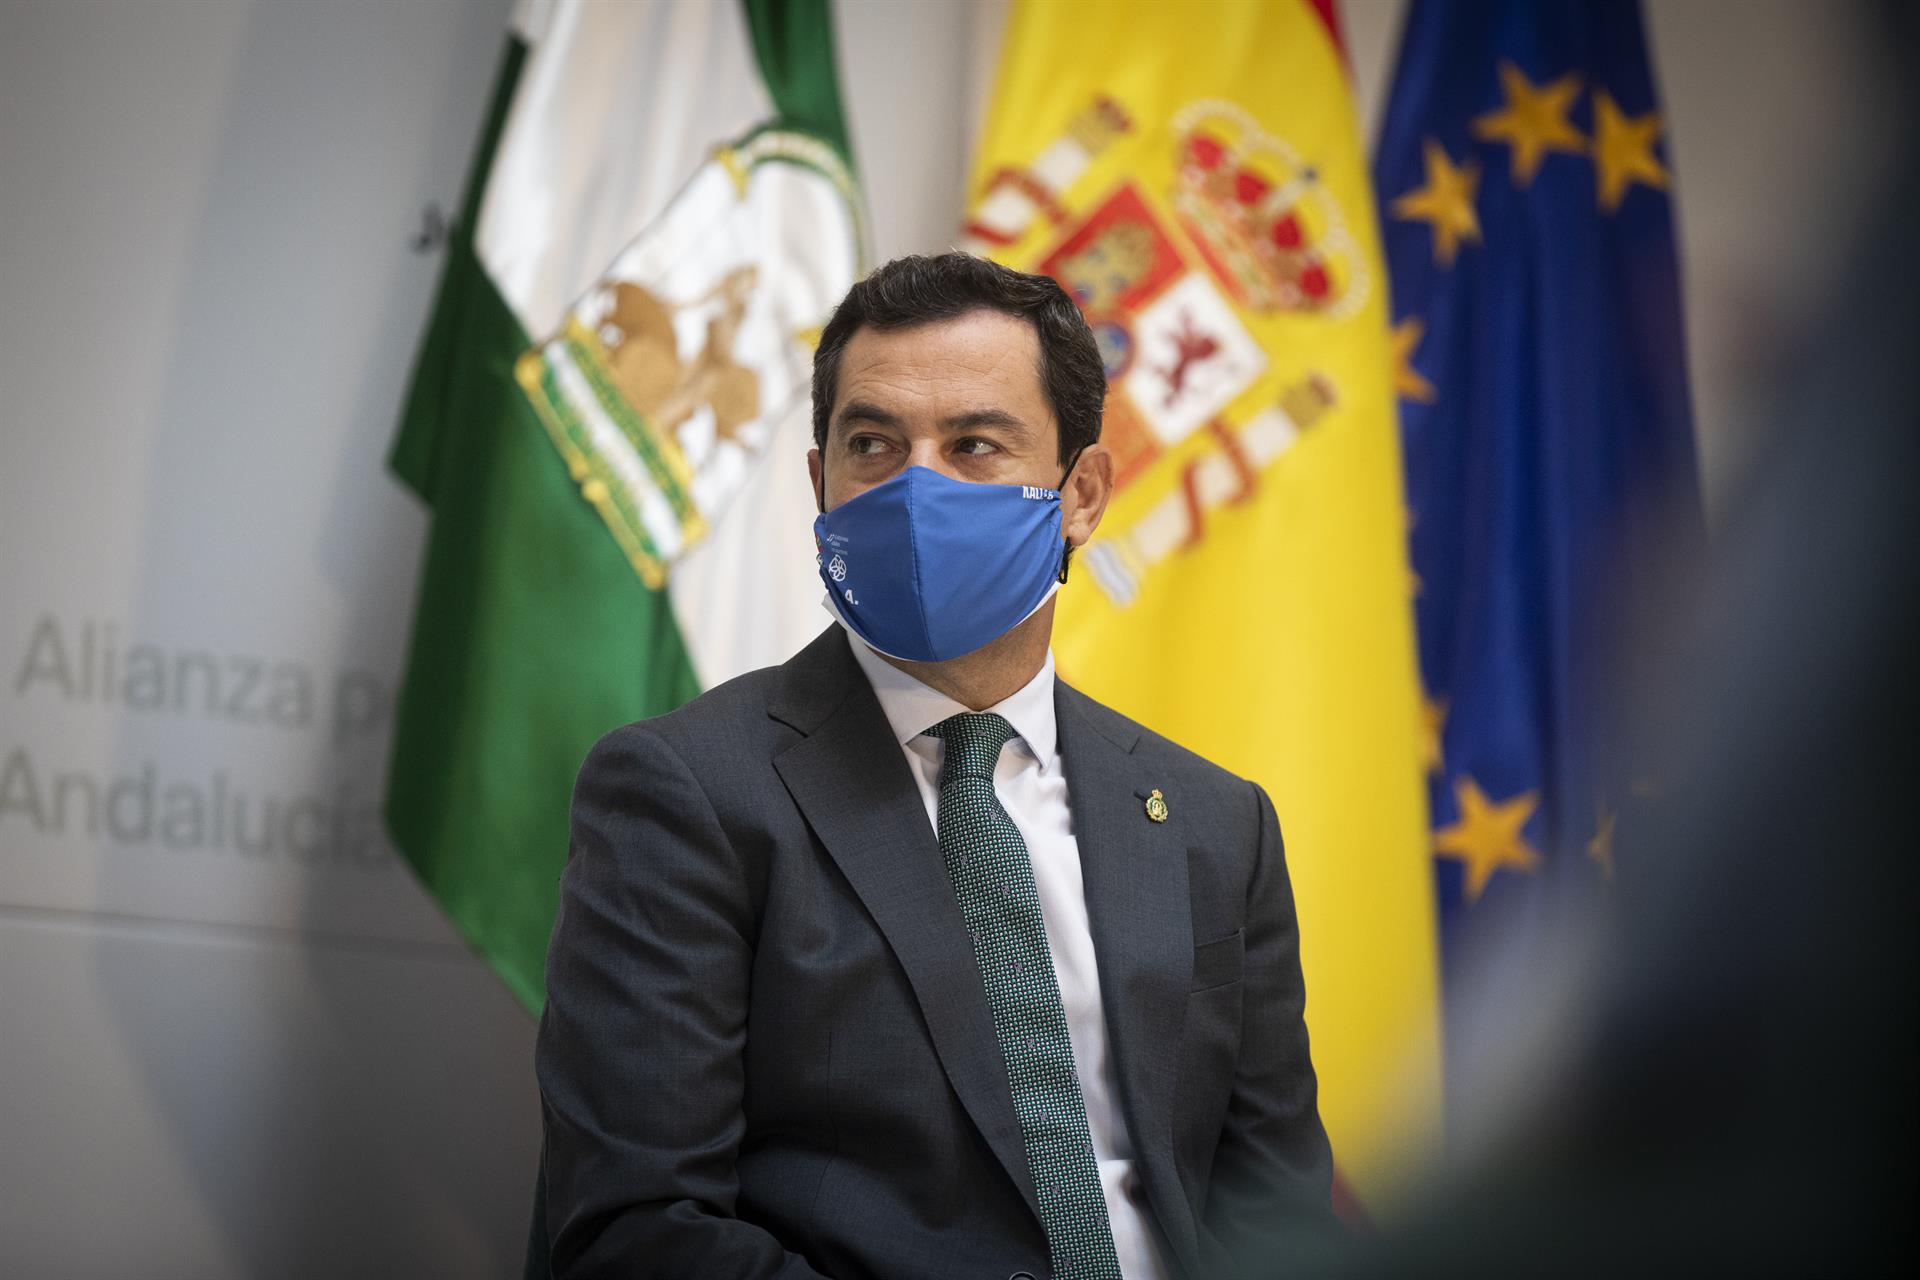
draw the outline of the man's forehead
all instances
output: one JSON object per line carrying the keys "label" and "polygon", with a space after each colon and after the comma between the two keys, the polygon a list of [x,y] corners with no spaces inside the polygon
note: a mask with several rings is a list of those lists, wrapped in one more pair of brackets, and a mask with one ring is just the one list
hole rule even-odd
{"label": "man's forehead", "polygon": [[1041,380],[1039,340],[1031,324],[1021,318],[990,310],[977,310],[955,317],[897,329],[860,328],[849,340],[841,358],[835,410],[856,396],[935,397],[947,399],[980,395],[1019,402],[1019,409],[1045,414],[1049,408]]}

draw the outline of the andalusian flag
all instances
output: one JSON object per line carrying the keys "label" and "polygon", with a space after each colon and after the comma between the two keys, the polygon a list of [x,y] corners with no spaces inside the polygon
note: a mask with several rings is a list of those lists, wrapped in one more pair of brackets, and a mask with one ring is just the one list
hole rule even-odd
{"label": "andalusian flag", "polygon": [[1310,1025],[1324,1113],[1343,1178],[1364,1197],[1379,1193],[1396,1161],[1427,1134],[1438,1100],[1434,897],[1422,781],[1419,703],[1383,272],[1340,36],[1326,5],[1297,0],[1264,4],[1015,4],[976,170],[970,243],[1010,265],[1057,276],[1082,303],[1106,356],[1110,386],[1104,438],[1117,456],[1119,493],[1060,600],[1055,646],[1061,674],[1084,690],[1268,789],[1277,804],[1300,912]]}
{"label": "andalusian flag", "polygon": [[509,46],[392,457],[393,469],[431,505],[431,528],[389,778],[388,817],[396,843],[456,923],[530,1008],[543,1003],[543,961],[566,853],[569,797],[578,763],[604,731],[675,707],[703,687],[787,657],[819,628],[818,582],[806,533],[815,509],[805,468],[811,352],[819,327],[864,267],[857,197],[848,166],[825,0],[615,4],[563,0],[526,5]]}

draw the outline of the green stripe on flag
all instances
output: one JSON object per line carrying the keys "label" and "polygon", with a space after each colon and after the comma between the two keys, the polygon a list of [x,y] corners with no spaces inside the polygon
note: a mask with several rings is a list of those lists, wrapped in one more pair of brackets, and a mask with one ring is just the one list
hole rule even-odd
{"label": "green stripe on flag", "polygon": [[568,805],[577,766],[597,737],[620,724],[671,709],[700,691],[665,594],[645,588],[574,485],[512,373],[529,340],[475,255],[472,238],[491,158],[525,53],[514,40],[503,63],[465,202],[406,403],[391,466],[430,502],[432,515],[405,676],[396,713],[385,815],[396,846],[457,927],[531,1011],[544,1002],[544,957],[567,847]]}
{"label": "green stripe on flag", "polygon": [[447,271],[465,275],[460,369],[448,382],[442,409],[449,428],[437,469],[438,485],[390,765],[387,819],[397,846],[458,927],[531,1011],[542,1007],[545,951],[567,848],[568,804],[577,767],[595,740],[613,727],[673,708],[700,691],[665,594],[645,588],[591,506],[584,502],[512,375],[527,338],[464,243]]}
{"label": "green stripe on flag", "polygon": [[[431,505],[434,498],[435,463],[443,428],[446,393],[459,361],[458,331],[469,308],[464,291],[481,273],[449,270],[443,272],[401,417],[401,425],[389,456],[390,469]],[[527,53],[525,43],[510,36],[502,53],[479,144],[469,168],[467,187],[459,215],[450,232],[450,249],[465,244],[469,253],[494,155]]]}
{"label": "green stripe on flag", "polygon": [[851,169],[854,165],[838,88],[829,0],[743,0],[759,70],[784,125],[816,133],[835,147]]}

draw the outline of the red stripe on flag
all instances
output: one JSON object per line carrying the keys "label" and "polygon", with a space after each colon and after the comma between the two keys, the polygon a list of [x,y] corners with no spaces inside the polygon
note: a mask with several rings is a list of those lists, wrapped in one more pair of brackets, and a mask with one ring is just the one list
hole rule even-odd
{"label": "red stripe on flag", "polygon": [[971,221],[963,225],[963,235],[995,246],[1004,247],[1017,242],[1019,236],[998,231],[981,222]]}
{"label": "red stripe on flag", "polygon": [[1320,18],[1327,29],[1329,37],[1338,52],[1350,80],[1352,76],[1351,61],[1345,44],[1343,31],[1337,6],[1337,0],[1307,0],[1310,6]]}

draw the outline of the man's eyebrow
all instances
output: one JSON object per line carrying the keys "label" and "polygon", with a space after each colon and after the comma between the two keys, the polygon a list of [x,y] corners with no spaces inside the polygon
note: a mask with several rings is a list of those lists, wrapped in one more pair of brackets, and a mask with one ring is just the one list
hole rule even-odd
{"label": "man's eyebrow", "polygon": [[841,407],[834,419],[835,423],[866,422],[878,426],[900,429],[903,425],[902,420],[896,415],[874,404],[861,400],[852,400]]}
{"label": "man's eyebrow", "polygon": [[[1032,430],[1023,419],[1003,409],[989,407],[949,416],[941,420],[941,429],[952,432],[993,428],[1001,428],[1024,436],[1032,434]],[[834,416],[834,423],[844,426],[853,423],[865,423],[898,430],[904,428],[904,421],[896,414],[873,403],[856,399],[845,403]]]}
{"label": "man's eyebrow", "polygon": [[943,418],[941,425],[943,429],[951,431],[973,430],[991,427],[1005,428],[1023,435],[1031,435],[1031,430],[1025,421],[1012,413],[996,408],[985,408]]}

